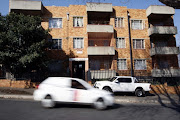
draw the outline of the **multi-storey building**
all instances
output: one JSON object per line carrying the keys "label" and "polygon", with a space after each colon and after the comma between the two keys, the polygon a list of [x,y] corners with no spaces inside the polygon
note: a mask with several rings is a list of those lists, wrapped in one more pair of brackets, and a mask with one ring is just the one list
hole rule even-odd
{"label": "multi-storey building", "polygon": [[117,6],[113,6],[109,3],[88,3],[85,5],[70,5],[69,7],[53,6],[45,6],[39,1],[26,1],[10,0],[10,12],[13,12],[34,15],[38,15],[42,17],[42,25],[44,29],[50,29],[50,36],[46,39],[54,42],[53,46],[47,51],[50,58],[53,60],[49,66],[52,73],[52,75],[61,76],[69,75],[72,77],[78,77],[86,80],[99,79],[105,79],[116,75],[131,76],[129,75],[137,76],[152,77],[156,78],[163,77],[178,77],[180,74],[177,56],[179,50],[176,46],[175,34],[177,34],[177,28],[174,27],[173,16],[175,12],[173,8],[165,6],[151,6],[146,9],[128,9],[127,7]]}

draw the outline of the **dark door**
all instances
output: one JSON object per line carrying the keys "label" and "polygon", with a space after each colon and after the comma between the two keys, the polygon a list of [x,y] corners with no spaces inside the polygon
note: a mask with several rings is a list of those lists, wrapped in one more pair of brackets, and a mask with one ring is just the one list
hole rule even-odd
{"label": "dark door", "polygon": [[85,61],[73,61],[72,64],[73,77],[76,78],[85,79]]}

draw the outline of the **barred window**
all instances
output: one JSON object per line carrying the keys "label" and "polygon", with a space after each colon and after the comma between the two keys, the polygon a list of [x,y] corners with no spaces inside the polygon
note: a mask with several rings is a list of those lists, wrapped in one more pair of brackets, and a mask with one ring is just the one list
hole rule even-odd
{"label": "barred window", "polygon": [[141,20],[131,20],[131,25],[132,29],[143,29],[143,21]]}
{"label": "barred window", "polygon": [[144,49],[145,47],[144,43],[144,39],[133,39],[133,48],[136,49]]}
{"label": "barred window", "polygon": [[51,18],[49,21],[49,28],[62,28],[62,18]]}
{"label": "barred window", "polygon": [[118,70],[127,70],[127,64],[126,59],[118,59],[117,64]]}
{"label": "barred window", "polygon": [[115,18],[115,27],[123,27],[123,18],[122,17],[119,17]]}
{"label": "barred window", "polygon": [[83,38],[73,38],[73,48],[84,48],[84,42]]}
{"label": "barred window", "polygon": [[76,27],[83,27],[83,17],[73,17],[73,26]]}
{"label": "barred window", "polygon": [[52,49],[62,49],[62,39],[52,39],[53,44],[51,48]]}
{"label": "barred window", "polygon": [[125,42],[125,38],[116,38],[116,47],[119,48],[126,48]]}
{"label": "barred window", "polygon": [[146,70],[146,60],[137,59],[139,60],[134,60],[135,71],[136,70]]}

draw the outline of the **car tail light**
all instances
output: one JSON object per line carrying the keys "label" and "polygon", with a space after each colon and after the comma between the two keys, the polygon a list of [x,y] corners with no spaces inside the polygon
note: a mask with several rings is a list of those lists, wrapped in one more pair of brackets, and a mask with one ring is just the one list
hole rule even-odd
{"label": "car tail light", "polygon": [[37,87],[36,88],[38,89],[39,88],[39,84],[35,86]]}

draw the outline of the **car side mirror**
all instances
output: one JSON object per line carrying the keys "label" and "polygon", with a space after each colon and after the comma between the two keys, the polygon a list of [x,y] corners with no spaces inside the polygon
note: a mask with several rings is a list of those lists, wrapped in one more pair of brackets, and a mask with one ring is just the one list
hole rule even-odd
{"label": "car side mirror", "polygon": [[115,80],[115,83],[119,83],[119,81],[117,80]]}

